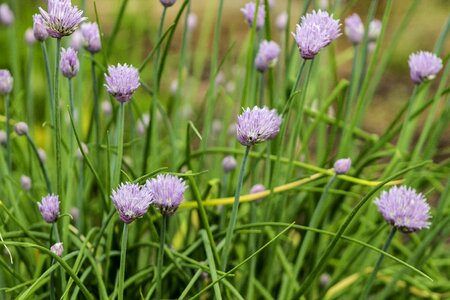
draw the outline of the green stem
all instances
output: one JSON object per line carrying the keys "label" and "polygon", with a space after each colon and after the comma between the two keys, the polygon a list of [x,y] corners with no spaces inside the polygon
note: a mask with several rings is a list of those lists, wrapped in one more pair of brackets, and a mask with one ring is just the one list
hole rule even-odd
{"label": "green stem", "polygon": [[123,300],[124,288],[126,257],[127,246],[128,234],[128,224],[124,224],[122,238],[121,244],[120,265],[119,271],[118,288],[118,298],[119,300]]}
{"label": "green stem", "polygon": [[11,157],[12,153],[11,152],[10,129],[11,131],[10,120],[10,94],[6,94],[5,97],[5,104],[6,124],[6,140],[7,156],[7,160],[8,172],[11,173],[11,166],[12,168]]}
{"label": "green stem", "polygon": [[61,151],[61,134],[60,129],[61,125],[59,105],[59,64],[60,56],[61,40],[59,37],[56,41],[56,58],[55,62],[54,83],[54,90],[53,97],[54,103],[55,137],[55,142],[56,164],[56,173],[57,179],[56,177],[57,187],[57,194],[62,198],[62,180]]}
{"label": "green stem", "polygon": [[52,122],[55,122],[54,117],[54,112],[53,93],[51,77],[50,65],[48,55],[48,53],[45,41],[41,41],[41,47],[43,55],[44,60],[45,72],[46,76],[47,84],[48,95],[50,99],[49,103],[50,103],[51,114]]}
{"label": "green stem", "polygon": [[[360,299],[363,300],[368,298],[371,288],[378,272],[380,268],[384,258],[384,254],[380,254],[380,255],[372,272],[370,276],[363,292],[361,295]],[[397,228],[393,226],[392,227],[388,237],[382,249],[385,253],[386,252],[391,243],[394,236],[397,230]]]}
{"label": "green stem", "polygon": [[98,88],[96,75],[95,64],[94,54],[92,52],[91,55],[91,67],[92,83],[93,87],[94,105],[93,109],[94,115],[95,124],[96,142],[96,151],[98,155],[98,159],[100,159],[100,126],[100,118],[99,105]]}
{"label": "green stem", "polygon": [[36,145],[28,133],[26,135],[28,141],[32,148],[39,163],[40,169],[41,167],[42,174],[45,180],[48,194],[49,193],[50,195],[52,192],[50,180],[45,166],[39,155],[39,153]]}
{"label": "green stem", "polygon": [[123,145],[124,123],[124,109],[125,111],[124,103],[120,103],[118,116],[117,129],[117,156],[115,169],[113,171],[113,186],[115,186],[119,184],[120,178],[122,159],[123,153]]}
{"label": "green stem", "polygon": [[245,170],[245,166],[250,150],[250,146],[247,146],[245,152],[242,163],[236,190],[234,203],[233,204],[230,222],[227,229],[224,246],[221,259],[222,267],[222,271],[225,271],[227,266],[228,257],[232,240],[233,234],[234,229],[236,225],[238,211],[240,194],[243,182],[243,178]]}
{"label": "green stem", "polygon": [[[70,111],[73,112],[74,112],[74,101],[73,86],[73,82],[71,78],[68,78],[69,94],[69,99]],[[74,159],[73,158],[73,134],[70,134],[70,160]],[[72,164],[69,165],[72,166]]]}
{"label": "green stem", "polygon": [[162,219],[162,223],[160,231],[160,243],[158,255],[157,270],[157,299],[162,299],[162,278],[163,264],[164,254],[165,238],[167,222],[168,217],[163,215]]}

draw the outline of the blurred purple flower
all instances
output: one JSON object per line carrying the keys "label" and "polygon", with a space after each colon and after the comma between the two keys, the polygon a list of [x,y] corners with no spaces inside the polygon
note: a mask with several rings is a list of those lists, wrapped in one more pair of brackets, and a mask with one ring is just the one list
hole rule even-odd
{"label": "blurred purple flower", "polygon": [[145,184],[145,188],[150,194],[154,204],[158,207],[162,215],[167,216],[173,215],[183,200],[183,195],[187,187],[185,183],[182,179],[172,175],[166,174],[160,175],[155,178],[147,180]]}
{"label": "blurred purple flower", "polygon": [[352,43],[356,45],[360,43],[362,41],[364,34],[364,25],[359,15],[355,13],[345,19],[345,33],[348,38]]}
{"label": "blurred purple flower", "polygon": [[233,156],[229,155],[225,157],[224,158],[222,162],[223,169],[225,173],[231,172],[232,171],[236,168],[237,164],[236,160]]}
{"label": "blurred purple flower", "polygon": [[78,29],[71,35],[70,42],[70,47],[77,51],[79,51],[83,46],[85,41],[82,33],[80,29]]}
{"label": "blurred purple flower", "polygon": [[[256,184],[252,186],[250,190],[250,194],[255,194],[260,193],[266,191],[266,187],[264,185],[260,184]],[[260,197],[262,198],[258,198],[257,202],[258,202],[265,198],[266,197]]]}
{"label": "blurred purple flower", "polygon": [[14,21],[14,15],[8,4],[4,3],[0,5],[0,24],[7,26],[11,25]]}
{"label": "blurred purple flower", "polygon": [[55,254],[56,254],[56,255],[61,257],[63,253],[64,249],[63,244],[62,242],[58,242],[51,246],[50,250]]}
{"label": "blurred purple flower", "polygon": [[36,43],[36,39],[34,35],[34,32],[32,28],[28,28],[25,32],[25,42],[30,46],[34,45]]}
{"label": "blurred purple flower", "polygon": [[60,68],[63,75],[67,78],[71,78],[75,77],[78,73],[79,69],[79,61],[77,55],[77,51],[76,51],[70,47],[66,49],[62,48],[61,51]]}
{"label": "blurred purple flower", "polygon": [[94,22],[91,23],[87,22],[89,23],[85,23],[81,24],[80,28],[85,44],[86,49],[91,53],[96,53],[100,51],[101,49],[101,41],[98,24]]}
{"label": "blurred purple flower", "polygon": [[48,34],[46,26],[42,17],[40,14],[36,14],[34,15],[33,16],[33,31],[35,39],[41,42],[46,40],[48,38]]}
{"label": "blurred purple flower", "polygon": [[379,197],[374,202],[384,219],[399,230],[405,233],[409,233],[418,231],[424,228],[428,228],[432,224],[427,220],[432,217],[429,215],[430,207],[423,195],[416,192],[414,189],[404,186],[394,187],[387,191],[383,191]]}
{"label": "blurred purple flower", "polygon": [[[244,15],[245,19],[249,25],[251,27],[252,27],[256,9],[256,4],[253,2],[251,2],[246,4],[242,9],[241,7],[241,11]],[[256,23],[256,30],[260,30],[264,25],[265,17],[265,9],[263,4],[260,4],[258,9]]]}
{"label": "blurred purple flower", "polygon": [[32,183],[31,178],[27,176],[23,175],[20,178],[20,183],[23,190],[28,191],[31,189]]}
{"label": "blurred purple flower", "polygon": [[60,202],[57,195],[51,194],[48,195],[42,198],[41,203],[37,203],[42,216],[44,220],[48,223],[54,223],[57,219],[59,215],[59,210]]}
{"label": "blurred purple flower", "polygon": [[191,12],[188,16],[187,21],[187,27],[189,31],[194,31],[197,26],[198,22],[198,18],[196,14],[192,13]]}
{"label": "blurred purple flower", "polygon": [[27,124],[24,122],[17,122],[14,127],[14,131],[15,131],[17,135],[22,136],[27,134],[29,129]]}
{"label": "blurred purple flower", "polygon": [[12,91],[13,87],[13,83],[14,81],[12,76],[9,70],[4,69],[0,69],[0,94],[2,95],[6,95],[10,93]]}
{"label": "blurred purple flower", "polygon": [[410,71],[410,75],[411,79],[415,84],[419,84],[426,80],[430,80],[434,79],[436,75],[443,67],[442,60],[434,54],[430,52],[424,51],[420,51],[416,53],[412,53],[409,57],[409,62],[408,60]]}
{"label": "blurred purple flower", "polygon": [[281,50],[279,46],[276,42],[272,41],[267,41],[265,40],[261,42],[259,50],[256,57],[255,62],[256,67],[259,72],[263,72],[267,70],[267,68],[271,67],[275,65],[277,61],[277,59]]}
{"label": "blurred purple flower", "polygon": [[334,169],[336,174],[346,174],[349,170],[351,166],[351,162],[352,162],[350,158],[345,158],[337,160],[334,164]]}
{"label": "blurred purple flower", "polygon": [[105,86],[109,94],[116,98],[121,103],[127,102],[130,100],[134,93],[140,85],[140,78],[138,70],[131,65],[124,64],[124,65],[119,64],[116,66],[109,66],[108,71],[109,75],[105,74],[105,79],[106,83]]}
{"label": "blurred purple flower", "polygon": [[161,4],[165,7],[169,7],[174,5],[176,1],[177,0],[160,0]]}
{"label": "blurred purple flower", "polygon": [[288,19],[288,14],[285,10],[284,12],[280,13],[276,19],[276,26],[279,31],[281,31],[285,30],[287,25]]}
{"label": "blurred purple flower", "polygon": [[375,19],[371,21],[369,25],[369,30],[368,35],[369,41],[376,41],[378,38],[380,34],[382,25],[381,21],[377,19]]}
{"label": "blurred purple flower", "polygon": [[39,11],[46,25],[48,34],[54,38],[61,38],[65,36],[71,35],[78,27],[80,23],[87,19],[86,17],[82,17],[83,11],[79,10],[77,6],[72,6],[71,0],[48,0],[48,12],[39,7]]}
{"label": "blurred purple flower", "polygon": [[119,217],[124,223],[128,224],[132,222],[136,219],[141,217],[146,213],[148,208],[152,201],[150,195],[147,190],[143,188],[137,184],[131,183],[123,183],[115,190],[113,190],[111,197],[113,203],[119,215]]}
{"label": "blurred purple flower", "polygon": [[266,107],[262,108],[256,106],[252,109],[248,108],[239,116],[236,128],[238,141],[245,146],[251,146],[274,138],[279,132],[282,119],[277,113],[276,109],[270,110]]}
{"label": "blurred purple flower", "polygon": [[300,51],[302,58],[307,59],[313,59],[319,52],[323,48],[330,44],[335,39],[341,35],[340,30],[340,25],[339,21],[332,18],[327,12],[319,10],[318,12],[314,11],[301,18],[301,23],[296,25],[296,32],[292,33]]}

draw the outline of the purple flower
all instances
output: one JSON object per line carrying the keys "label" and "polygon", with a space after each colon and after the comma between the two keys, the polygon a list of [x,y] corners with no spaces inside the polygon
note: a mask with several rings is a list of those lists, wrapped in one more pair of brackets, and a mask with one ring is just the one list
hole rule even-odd
{"label": "purple flower", "polygon": [[51,194],[48,195],[42,198],[41,203],[37,203],[42,216],[44,220],[48,223],[54,223],[57,219],[59,215],[59,210],[60,202],[57,195]]}
{"label": "purple flower", "polygon": [[227,156],[223,159],[222,164],[224,172],[227,173],[232,171],[236,168],[237,164],[237,163],[234,157],[230,155],[228,156]]}
{"label": "purple flower", "polygon": [[423,195],[416,192],[414,189],[404,186],[394,187],[387,191],[383,191],[379,197],[374,202],[384,219],[401,231],[405,233],[415,232],[424,228],[429,228],[431,223],[427,221],[432,217],[429,214],[430,207]]}
{"label": "purple flower", "polygon": [[35,39],[34,33],[32,28],[28,28],[25,32],[25,42],[30,46],[32,46],[36,41],[36,37]]}
{"label": "purple flower", "polygon": [[140,85],[140,78],[138,70],[132,66],[118,64],[117,66],[109,66],[108,69],[109,76],[105,74],[106,86],[108,93],[115,97],[119,102],[123,103],[129,101],[136,90]]}
{"label": "purple flower", "polygon": [[50,250],[55,254],[56,254],[56,255],[61,257],[63,253],[64,249],[63,244],[62,242],[58,242],[51,246]]}
{"label": "purple flower", "polygon": [[256,67],[259,72],[264,72],[269,67],[271,67],[275,65],[280,52],[281,51],[279,46],[276,42],[272,41],[267,41],[265,40],[261,42],[259,50],[256,57],[255,62]]}
{"label": "purple flower", "polygon": [[266,107],[262,108],[256,106],[252,109],[248,108],[239,116],[236,128],[238,141],[245,146],[250,146],[275,138],[279,131],[282,120],[281,116],[278,115],[275,109],[270,110]]}
{"label": "purple flower", "polygon": [[6,145],[7,140],[7,136],[5,131],[4,130],[0,130],[0,145]]}
{"label": "purple flower", "polygon": [[185,183],[182,179],[172,175],[166,174],[159,175],[155,178],[147,180],[145,184],[145,188],[147,189],[150,194],[154,204],[158,207],[162,215],[167,216],[173,215],[183,200],[183,195],[187,187]]}
{"label": "purple flower", "polygon": [[[255,194],[260,193],[266,191],[266,187],[264,185],[260,184],[256,184],[252,186],[250,190],[250,194]],[[258,198],[257,202],[258,202],[265,198],[263,197],[259,198]]]}
{"label": "purple flower", "polygon": [[13,78],[10,73],[9,70],[4,69],[0,69],[0,94],[2,95],[6,95],[10,93],[12,91],[13,87]]}
{"label": "purple flower", "polygon": [[[253,25],[253,20],[255,15],[256,5],[254,2],[250,2],[245,5],[244,8],[241,8],[241,12],[243,13],[246,20],[250,27],[254,26]],[[264,25],[265,17],[265,9],[263,4],[260,4],[258,9],[256,23],[256,30],[260,30]]]}
{"label": "purple flower", "polygon": [[22,136],[27,134],[29,129],[27,124],[24,122],[19,122],[15,124],[14,129],[17,135]]}
{"label": "purple flower", "polygon": [[285,10],[284,12],[280,13],[276,19],[276,26],[279,31],[281,31],[285,30],[288,22],[288,14]]}
{"label": "purple flower", "polygon": [[350,158],[343,158],[345,159],[340,159],[336,161],[334,165],[334,169],[336,174],[346,174],[349,170],[351,166],[351,162],[352,162]]}
{"label": "purple flower", "polygon": [[434,79],[437,73],[441,70],[443,66],[442,64],[442,60],[434,54],[430,52],[424,51],[420,51],[416,53],[412,53],[409,57],[410,76],[412,80],[415,84],[419,84],[426,80],[430,80]]}
{"label": "purple flower", "polygon": [[113,190],[111,197],[113,203],[119,215],[119,217],[124,223],[128,224],[132,222],[136,219],[142,216],[146,213],[148,208],[151,203],[151,197],[147,190],[143,188],[137,184],[131,183],[123,183],[115,190]]}
{"label": "purple flower", "polygon": [[196,14],[192,13],[190,13],[187,18],[187,27],[189,31],[194,31],[197,26],[198,22],[198,18]]}
{"label": "purple flower", "polygon": [[160,0],[161,4],[165,7],[169,7],[175,4],[176,0]]}
{"label": "purple flower", "polygon": [[319,52],[323,48],[330,44],[335,39],[341,35],[339,21],[332,18],[327,12],[319,10],[320,11],[315,11],[302,17],[301,23],[296,25],[296,32],[292,33],[300,51],[302,58],[307,59],[313,59]]}
{"label": "purple flower", "polygon": [[37,14],[33,15],[33,31],[35,39],[41,42],[46,40],[48,36],[47,28],[41,15]]}
{"label": "purple flower", "polygon": [[77,51],[79,51],[83,46],[85,41],[84,40],[83,35],[80,29],[78,29],[71,35],[70,42],[70,47]]}
{"label": "purple flower", "polygon": [[369,25],[369,30],[368,35],[369,41],[376,41],[378,38],[380,34],[382,25],[381,21],[377,19],[375,19],[371,21]]}
{"label": "purple flower", "polygon": [[0,24],[7,26],[11,25],[14,21],[14,15],[12,11],[9,6],[5,3],[0,5]]}
{"label": "purple flower", "polygon": [[83,23],[80,27],[84,40],[86,49],[91,53],[96,53],[100,51],[101,49],[101,42],[98,24],[94,22],[92,23]]}
{"label": "purple flower", "polygon": [[31,189],[32,183],[31,178],[25,175],[22,175],[20,178],[20,183],[23,190],[28,191]]}
{"label": "purple flower", "polygon": [[364,25],[359,15],[355,13],[345,19],[345,33],[349,40],[354,44],[358,44],[362,41],[364,34]]}
{"label": "purple flower", "polygon": [[79,61],[77,55],[77,51],[76,51],[70,47],[66,49],[62,48],[61,51],[60,68],[63,75],[67,78],[71,78],[75,77],[78,73],[79,69]]}
{"label": "purple flower", "polygon": [[48,0],[48,12],[39,7],[40,13],[46,25],[48,34],[54,38],[61,38],[65,36],[71,35],[78,27],[80,23],[88,18],[82,17],[83,11],[79,10],[77,6],[72,6],[71,0]]}

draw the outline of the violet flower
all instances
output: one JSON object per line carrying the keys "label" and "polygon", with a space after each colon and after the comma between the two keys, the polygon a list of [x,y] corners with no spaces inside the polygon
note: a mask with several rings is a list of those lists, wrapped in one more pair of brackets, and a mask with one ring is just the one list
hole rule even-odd
{"label": "violet flower", "polygon": [[109,94],[116,98],[121,103],[127,102],[130,100],[134,93],[140,85],[140,78],[138,70],[132,66],[118,64],[117,66],[109,66],[108,71],[109,75],[105,74],[105,79],[106,83],[105,86]]}
{"label": "violet flower", "polygon": [[0,24],[7,26],[10,26],[14,21],[14,15],[8,4],[4,3],[0,5]]}
{"label": "violet flower", "polygon": [[334,169],[336,174],[346,174],[349,170],[351,166],[351,162],[352,162],[350,158],[345,158],[337,160],[334,164]]}
{"label": "violet flower", "polygon": [[152,201],[150,196],[146,189],[143,188],[137,184],[131,183],[123,183],[115,190],[113,190],[111,197],[113,203],[119,215],[119,217],[126,225],[141,217],[146,213],[148,208]]}
{"label": "violet flower", "polygon": [[182,179],[172,175],[166,174],[160,175],[155,178],[147,180],[145,184],[145,188],[151,196],[152,200],[156,207],[158,207],[162,215],[166,216],[170,216],[174,214],[183,200],[183,195],[187,187],[185,183]]}
{"label": "violet flower", "polygon": [[82,17],[83,11],[79,10],[77,6],[72,6],[71,0],[48,0],[48,12],[39,7],[39,11],[46,25],[48,34],[52,37],[60,39],[62,37],[71,35],[78,27],[80,23],[87,19],[86,17]]}
{"label": "violet flower", "polygon": [[48,35],[47,28],[41,15],[40,14],[36,14],[34,15],[33,16],[33,31],[35,39],[41,42],[46,40],[48,37]]}
{"label": "violet flower", "polygon": [[256,106],[252,109],[248,108],[238,117],[237,127],[236,125],[237,138],[240,143],[245,146],[251,146],[275,138],[279,132],[282,119],[277,113],[275,109],[270,110],[266,107],[262,108]]}
{"label": "violet flower", "polygon": [[360,43],[361,43],[362,40],[364,35],[364,25],[359,15],[355,13],[345,19],[345,33],[348,38],[352,43],[356,45]]}
{"label": "violet flower", "polygon": [[[253,25],[254,18],[256,9],[256,5],[254,2],[250,2],[245,5],[241,10],[244,16],[246,21],[251,28]],[[256,29],[257,31],[261,29],[264,25],[265,17],[265,9],[263,4],[260,4],[258,9],[256,23]]]}
{"label": "violet flower", "polygon": [[81,24],[80,29],[85,43],[85,47],[90,53],[94,54],[100,51],[101,49],[101,41],[98,24],[94,22],[92,23],[85,23]]}
{"label": "violet flower", "polygon": [[426,80],[430,80],[434,79],[436,75],[443,67],[442,60],[434,54],[430,52],[424,51],[418,51],[420,52],[412,53],[409,57],[409,61],[410,75],[411,79],[415,84],[419,84]]}
{"label": "violet flower", "polygon": [[263,72],[267,70],[269,67],[273,67],[276,63],[281,50],[279,46],[276,42],[272,41],[267,41],[265,40],[261,42],[259,50],[256,57],[255,62],[256,67],[259,72]]}
{"label": "violet flower", "polygon": [[5,95],[10,94],[13,88],[13,83],[14,81],[12,76],[9,70],[4,69],[0,69],[0,93],[1,95]]}
{"label": "violet flower", "polygon": [[37,203],[41,214],[44,220],[48,223],[52,223],[56,222],[56,221],[59,216],[60,211],[59,213],[60,202],[57,195],[51,194],[50,196],[50,194],[44,197],[43,197],[40,203],[39,202]]}
{"label": "violet flower", "polygon": [[78,74],[79,70],[79,61],[77,55],[77,51],[76,51],[70,47],[66,49],[62,48],[61,51],[60,68],[62,73],[64,77],[69,78],[69,79],[74,77]]}

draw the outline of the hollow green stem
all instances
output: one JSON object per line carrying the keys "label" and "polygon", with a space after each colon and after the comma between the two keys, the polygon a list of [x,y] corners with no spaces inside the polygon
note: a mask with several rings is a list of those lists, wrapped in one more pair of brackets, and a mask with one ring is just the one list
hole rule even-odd
{"label": "hollow green stem", "polygon": [[11,166],[12,168],[11,157],[12,153],[11,152],[10,129],[11,131],[10,120],[10,94],[6,94],[5,97],[5,102],[6,126],[6,138],[7,158],[7,162],[8,172],[11,173]]}
{"label": "hollow green stem", "polygon": [[222,268],[222,272],[226,270],[228,257],[232,240],[233,234],[234,229],[236,225],[239,203],[240,194],[242,186],[245,169],[245,165],[250,151],[250,146],[247,146],[245,152],[242,163],[241,167],[235,195],[235,199],[233,204],[230,222],[227,229],[224,246],[221,259]]}
{"label": "hollow green stem", "polygon": [[[368,298],[371,288],[378,272],[384,259],[384,254],[380,254],[380,255],[372,272],[370,276],[362,294],[361,295],[360,299],[363,300]],[[387,251],[397,230],[396,227],[392,226],[388,237],[382,249],[385,253]]]}
{"label": "hollow green stem", "polygon": [[55,62],[54,83],[54,87],[53,85],[54,91],[53,95],[54,105],[54,114],[55,126],[54,130],[55,134],[55,139],[54,144],[55,142],[56,164],[56,171],[57,193],[61,198],[62,194],[62,180],[61,151],[61,134],[60,130],[61,125],[59,105],[59,63],[60,57],[61,39],[58,38],[56,41],[56,58]]}
{"label": "hollow green stem", "polygon": [[120,263],[119,273],[118,286],[118,298],[119,300],[123,300],[124,288],[126,257],[127,246],[128,232],[128,224],[124,224],[122,236],[121,246]]}
{"label": "hollow green stem", "polygon": [[44,164],[39,155],[39,152],[36,145],[29,134],[28,132],[26,135],[28,142],[32,148],[37,160],[38,160],[41,171],[46,183],[47,190],[50,195],[52,192],[51,185],[47,170]]}
{"label": "hollow green stem", "polygon": [[48,95],[50,99],[49,104],[50,102],[51,116],[52,122],[54,122],[54,115],[53,90],[51,78],[50,64],[49,62],[48,53],[45,41],[41,42],[41,47],[43,55],[44,61],[45,71],[47,83],[47,87]]}
{"label": "hollow green stem", "polygon": [[118,116],[117,129],[117,134],[116,132],[117,140],[117,156],[115,169],[113,171],[113,187],[119,184],[120,178],[121,169],[123,152],[123,145],[124,123],[124,115],[125,105],[124,103],[120,103]]}
{"label": "hollow green stem", "polygon": [[[92,52],[91,54],[91,67],[92,83],[93,87],[94,105],[93,109],[94,115],[95,124],[96,146],[97,151],[95,151],[99,154],[100,152],[100,120],[99,105],[98,88],[96,75],[95,64],[94,54]],[[100,155],[97,157],[100,158]],[[72,110],[73,112],[73,108],[72,106]]]}
{"label": "hollow green stem", "polygon": [[157,271],[157,299],[162,299],[162,278],[163,264],[164,254],[165,238],[167,222],[168,217],[163,215],[162,219],[162,223],[160,231],[160,242],[158,254]]}

